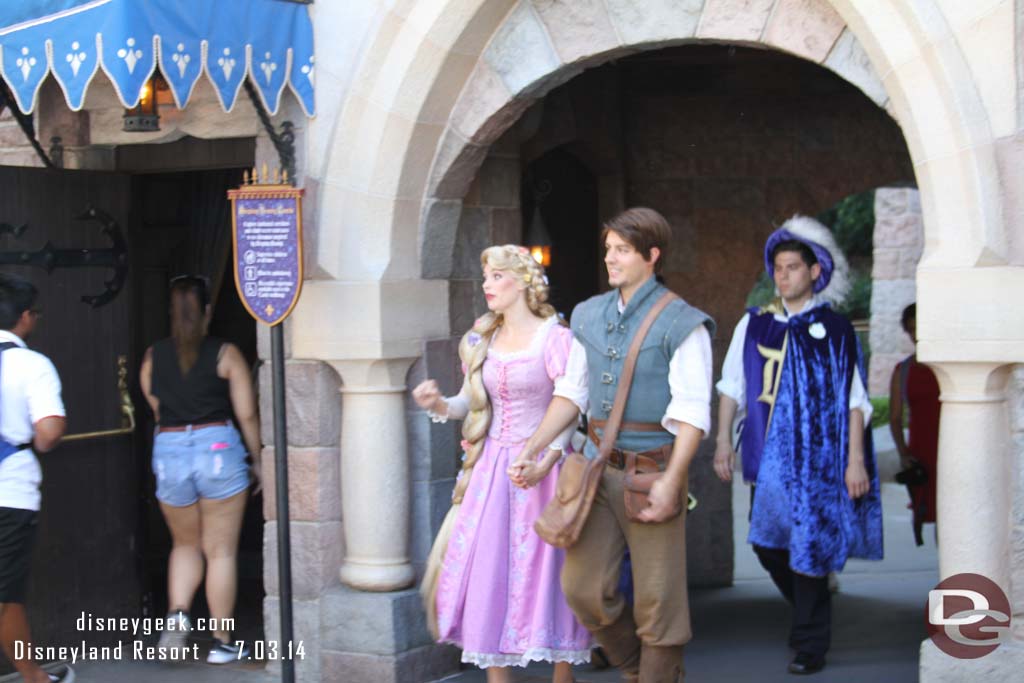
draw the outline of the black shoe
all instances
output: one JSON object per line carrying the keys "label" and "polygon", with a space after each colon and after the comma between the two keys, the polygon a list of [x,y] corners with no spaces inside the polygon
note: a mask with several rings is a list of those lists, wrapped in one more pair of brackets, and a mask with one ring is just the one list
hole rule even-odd
{"label": "black shoe", "polygon": [[808,674],[812,674],[822,670],[825,666],[825,657],[804,652],[798,652],[787,668],[790,673],[803,675]]}
{"label": "black shoe", "polygon": [[591,665],[593,669],[598,670],[610,669],[611,665],[606,655],[600,646],[592,647],[591,654]]}

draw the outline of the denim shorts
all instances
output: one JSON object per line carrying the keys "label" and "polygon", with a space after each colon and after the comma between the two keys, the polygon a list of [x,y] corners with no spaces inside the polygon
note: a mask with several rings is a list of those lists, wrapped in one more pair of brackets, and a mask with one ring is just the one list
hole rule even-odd
{"label": "denim shorts", "polygon": [[190,427],[184,431],[162,432],[155,434],[153,453],[153,470],[157,481],[156,496],[163,503],[177,507],[192,505],[200,498],[211,499],[227,498],[246,490],[250,483],[249,466],[246,461],[247,454],[239,433],[233,425],[217,425],[194,430]]}

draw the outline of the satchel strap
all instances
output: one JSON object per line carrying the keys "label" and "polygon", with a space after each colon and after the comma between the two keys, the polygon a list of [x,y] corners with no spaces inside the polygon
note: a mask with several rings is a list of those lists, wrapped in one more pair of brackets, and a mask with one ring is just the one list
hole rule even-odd
{"label": "satchel strap", "polygon": [[672,300],[678,298],[676,294],[667,290],[648,312],[633,339],[626,356],[623,370],[619,377],[619,382],[612,409],[603,431],[597,458],[603,461],[607,460],[614,446],[621,424],[640,348],[646,336],[657,317]]}

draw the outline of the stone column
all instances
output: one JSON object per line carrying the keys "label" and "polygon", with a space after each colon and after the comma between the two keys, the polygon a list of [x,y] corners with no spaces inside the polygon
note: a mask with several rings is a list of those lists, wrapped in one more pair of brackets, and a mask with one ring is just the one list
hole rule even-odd
{"label": "stone column", "polygon": [[1009,554],[1012,471],[1010,436],[1006,392],[1011,366],[994,362],[940,362],[931,364],[940,383],[942,407],[940,427],[937,491],[940,575],[944,578],[963,572],[982,573],[1009,592]]}
{"label": "stone column", "polygon": [[872,278],[870,336],[871,357],[869,371],[868,388],[870,395],[879,396],[888,395],[890,377],[896,364],[914,351],[914,344],[901,327],[901,315],[904,308],[916,300],[916,269],[924,248],[924,227],[918,190],[911,188],[878,188],[875,192]]}
{"label": "stone column", "polygon": [[340,572],[341,582],[358,590],[380,592],[397,590],[410,586],[415,579],[409,552],[410,482],[404,402],[405,377],[414,358],[388,358],[390,359],[334,360],[329,362],[342,376],[341,477],[342,516],[345,536],[345,556]]}
{"label": "stone column", "polygon": [[[940,382],[942,405],[940,431],[937,490],[940,576],[944,578],[963,572],[979,573],[991,579],[1010,595],[1015,620],[1020,613],[1014,579],[1021,577],[1020,562],[1024,552],[1020,527],[1011,530],[1011,521],[1021,504],[1011,505],[1012,500],[1021,496],[1018,479],[1020,468],[1014,466],[1014,457],[1020,457],[1012,447],[1007,391],[1012,366],[995,362],[929,362]],[[941,652],[930,639],[922,642],[918,679],[926,683],[956,683],[979,680],[1017,680],[1024,663],[1024,643],[1018,636],[981,659],[959,659]]]}

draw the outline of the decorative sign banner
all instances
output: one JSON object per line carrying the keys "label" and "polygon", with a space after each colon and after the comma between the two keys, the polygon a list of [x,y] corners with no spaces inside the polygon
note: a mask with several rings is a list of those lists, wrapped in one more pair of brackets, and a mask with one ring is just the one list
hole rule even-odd
{"label": "decorative sign banner", "polygon": [[[227,191],[232,203],[232,228],[235,283],[242,302],[256,320],[271,326],[277,325],[287,317],[297,302],[301,291],[303,276],[301,201],[304,190],[285,184],[244,184],[241,188]],[[267,176],[265,167],[262,175],[265,183]],[[256,182],[255,168],[252,177]]]}

